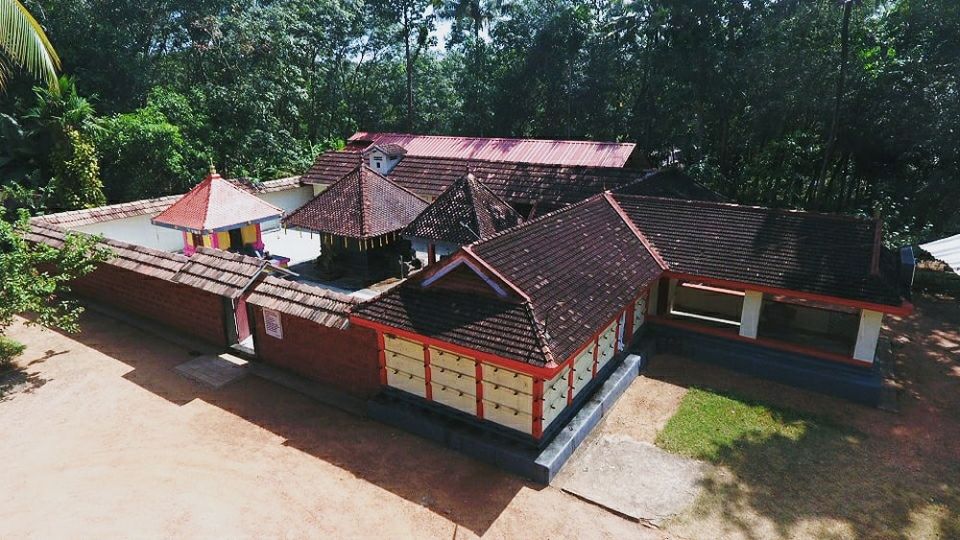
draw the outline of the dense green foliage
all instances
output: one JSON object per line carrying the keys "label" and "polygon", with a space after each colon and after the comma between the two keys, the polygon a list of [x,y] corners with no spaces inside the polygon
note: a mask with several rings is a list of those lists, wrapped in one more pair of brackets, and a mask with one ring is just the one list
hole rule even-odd
{"label": "dense green foliage", "polygon": [[[92,271],[97,263],[107,257],[106,250],[95,245],[96,237],[74,234],[68,235],[62,248],[56,249],[44,244],[32,244],[23,239],[23,234],[29,227],[27,211],[21,211],[16,220],[8,221],[0,214],[0,337],[12,323],[16,315],[31,315],[26,323],[58,328],[68,331],[78,331],[77,321],[82,309],[77,303],[64,297],[70,291],[69,282]],[[18,348],[8,341],[5,345],[11,354]]]}
{"label": "dense green foliage", "polygon": [[[585,2],[581,0],[308,0],[237,2],[224,0],[136,2],[129,0],[53,0],[27,4],[47,28],[68,72],[104,118],[95,138],[106,192],[111,201],[168,194],[196,182],[209,159],[229,175],[266,178],[304,171],[315,155],[357,130],[399,130],[476,135],[636,140],[655,164],[678,156],[689,172],[712,187],[742,202],[886,216],[894,243],[956,232],[960,229],[960,5],[953,0],[865,0],[847,5],[835,0],[650,0]],[[26,81],[0,98],[0,110],[33,132],[23,111],[35,106]],[[24,180],[0,156],[0,181]],[[7,137],[0,117],[0,137]]]}

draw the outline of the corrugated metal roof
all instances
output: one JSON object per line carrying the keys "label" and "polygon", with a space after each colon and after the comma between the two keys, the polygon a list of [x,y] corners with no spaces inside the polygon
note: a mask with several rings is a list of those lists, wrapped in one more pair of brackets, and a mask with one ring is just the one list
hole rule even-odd
{"label": "corrugated metal roof", "polygon": [[920,245],[919,247],[928,252],[936,258],[948,264],[955,273],[960,274],[960,234],[956,235]]}
{"label": "corrugated metal roof", "polygon": [[632,143],[496,138],[463,137],[390,133],[356,132],[349,141],[369,141],[379,145],[394,144],[402,146],[408,156],[437,157],[577,166],[623,167],[632,153],[636,145]]}

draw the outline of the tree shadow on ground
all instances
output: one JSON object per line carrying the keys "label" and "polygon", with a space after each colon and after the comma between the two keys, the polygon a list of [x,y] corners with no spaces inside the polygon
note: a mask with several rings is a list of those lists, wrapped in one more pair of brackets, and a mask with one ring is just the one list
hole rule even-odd
{"label": "tree shadow on ground", "polygon": [[522,488],[537,489],[542,487],[397,429],[329,407],[303,395],[250,374],[220,389],[214,389],[187,379],[173,370],[176,366],[191,359],[191,352],[156,336],[96,314],[84,314],[83,332],[70,337],[132,368],[124,378],[176,405],[202,400],[281,437],[285,445],[327,462],[383,489],[426,508],[481,536],[498,518]]}
{"label": "tree shadow on ground", "polygon": [[0,403],[13,399],[17,394],[24,393],[31,393],[48,382],[48,379],[42,377],[36,373],[28,373],[26,369],[21,367],[14,367],[0,372]]}
{"label": "tree shadow on ground", "polygon": [[960,308],[931,299],[918,299],[916,314],[889,322],[902,389],[899,413],[889,413],[734,373],[715,366],[673,356],[655,357],[646,376],[685,386],[701,386],[769,407],[779,422],[802,423],[799,436],[747,434],[718,449],[714,461],[722,466],[706,478],[695,514],[717,516],[735,534],[754,539],[770,536],[770,525],[781,538],[809,534],[812,526],[815,535],[866,538],[909,538],[923,536],[960,539],[960,413],[960,366],[955,350],[960,339]]}

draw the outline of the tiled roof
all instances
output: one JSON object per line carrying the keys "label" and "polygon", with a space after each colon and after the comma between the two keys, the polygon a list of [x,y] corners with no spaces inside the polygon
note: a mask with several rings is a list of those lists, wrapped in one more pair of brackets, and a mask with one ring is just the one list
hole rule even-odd
{"label": "tiled roof", "polygon": [[[444,275],[424,290],[413,279],[391,292],[355,310],[357,316],[536,365],[545,365],[566,360],[619,312],[662,272],[662,268],[624,218],[605,196],[597,196],[500,233],[465,248],[465,255],[474,256],[525,296],[500,300],[472,292],[455,293],[443,288]],[[457,294],[462,296],[455,311],[448,305]],[[455,256],[438,269],[459,262]]]}
{"label": "tiled roof", "polygon": [[888,305],[901,305],[901,300],[897,286],[880,276],[871,273],[875,250],[879,249],[876,220],[744,206],[730,204],[623,195],[613,197],[667,263],[672,272]]}
{"label": "tiled roof", "polygon": [[268,263],[264,260],[240,254],[200,246],[171,280],[180,283],[233,299],[238,298],[261,272]]}
{"label": "tiled roof", "polygon": [[[180,194],[156,198],[127,202],[93,208],[70,211],[34,217],[30,221],[59,225],[70,228],[144,215],[156,215],[168,208],[184,195]],[[288,190],[297,188],[301,186],[299,176],[277,179],[255,184],[239,180],[227,180],[248,193],[268,193]]]}
{"label": "tiled roof", "polygon": [[[107,248],[112,253],[105,263],[142,274],[170,281],[188,260],[185,256],[128,243],[107,239],[100,239],[100,245]],[[86,234],[68,230],[58,225],[51,225],[40,222],[32,222],[30,231],[24,236],[26,240],[45,244],[55,248],[61,248],[66,234]]]}
{"label": "tiled roof", "polygon": [[285,226],[353,238],[371,238],[399,230],[406,226],[429,205],[424,200],[371,169],[365,164],[355,165],[353,169],[323,192],[283,220]]}
{"label": "tiled roof", "polygon": [[153,215],[163,211],[183,196],[181,194],[116,204],[93,208],[70,211],[35,217],[31,221],[35,223],[39,222],[67,227],[77,227],[90,224],[145,215]]}
{"label": "tiled roof", "polygon": [[314,163],[308,171],[301,176],[302,182],[310,184],[331,184],[339,180],[359,166],[364,160],[360,152],[343,150],[345,151],[328,151],[318,155]]}
{"label": "tiled roof", "polygon": [[237,226],[265,221],[283,216],[283,210],[266,202],[213,172],[180,199],[151,220],[155,225],[201,233],[207,233],[229,229]]}
{"label": "tiled roof", "polygon": [[499,138],[465,137],[387,133],[359,132],[350,137],[350,142],[369,141],[376,144],[396,144],[402,146],[410,156],[492,160],[506,162],[536,163],[581,166],[624,167],[637,145],[631,143]]}
{"label": "tiled roof", "polygon": [[352,310],[355,315],[390,326],[483,352],[539,365],[546,363],[542,350],[542,341],[536,332],[537,324],[528,305],[514,301],[502,300],[469,292],[423,289],[410,282],[406,282],[373,300],[363,303]]}
{"label": "tiled roof", "polygon": [[398,144],[386,143],[388,144],[374,144],[366,148],[363,153],[366,154],[374,150],[378,150],[387,156],[392,158],[404,156],[406,152],[405,148]]}
{"label": "tiled roof", "polygon": [[617,188],[612,191],[618,194],[663,197],[690,200],[725,202],[726,198],[700,184],[684,173],[675,169],[663,169],[648,174],[638,181]]}
{"label": "tiled roof", "polygon": [[445,191],[405,229],[404,234],[413,237],[462,245],[474,242],[479,238],[485,238],[522,222],[520,215],[508,204],[497,196],[471,174],[467,174],[455,182]]}
{"label": "tiled roof", "polygon": [[357,298],[318,287],[286,280],[271,276],[267,276],[253,287],[247,300],[249,304],[275,310],[296,317],[307,319],[324,326],[340,329],[346,328],[349,323],[349,308],[360,302]]}

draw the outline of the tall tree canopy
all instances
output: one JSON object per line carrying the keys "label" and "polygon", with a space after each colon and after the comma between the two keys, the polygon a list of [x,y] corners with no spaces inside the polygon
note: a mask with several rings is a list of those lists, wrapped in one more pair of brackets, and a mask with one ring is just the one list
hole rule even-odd
{"label": "tall tree canopy", "polygon": [[[953,0],[745,0],[305,0],[245,2],[222,0],[165,0],[148,3],[131,0],[49,0],[24,2],[53,38],[68,73],[101,114],[87,140],[95,145],[107,197],[119,200],[177,192],[197,181],[209,159],[232,175],[264,178],[303,172],[315,155],[357,130],[399,130],[474,135],[635,140],[655,164],[677,156],[691,174],[726,195],[746,203],[887,216],[891,241],[904,242],[960,231],[960,5]],[[29,82],[14,82],[0,100],[0,135],[9,145],[0,144],[0,182],[24,182],[24,153],[39,128],[26,112],[34,105]]]}

